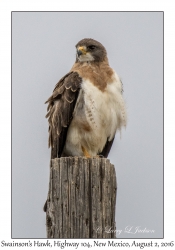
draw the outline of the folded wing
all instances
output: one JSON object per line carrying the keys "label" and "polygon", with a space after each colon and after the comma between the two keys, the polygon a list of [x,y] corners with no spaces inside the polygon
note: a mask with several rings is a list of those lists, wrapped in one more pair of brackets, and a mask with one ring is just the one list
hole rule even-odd
{"label": "folded wing", "polygon": [[49,147],[51,147],[52,148],[51,153],[51,158],[53,159],[54,158],[61,157],[66,140],[68,128],[73,117],[73,113],[76,102],[78,97],[79,91],[81,87],[82,79],[78,74],[77,72],[70,72],[60,79],[61,80],[57,83],[51,96],[46,102],[48,105],[46,118],[48,118],[49,126]]}

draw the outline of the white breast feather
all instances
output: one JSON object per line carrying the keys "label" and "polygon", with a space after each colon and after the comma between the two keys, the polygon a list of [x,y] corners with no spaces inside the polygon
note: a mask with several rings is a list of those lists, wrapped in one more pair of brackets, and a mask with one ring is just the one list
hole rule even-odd
{"label": "white breast feather", "polygon": [[[122,89],[122,85],[118,75],[114,72],[112,80],[107,86],[106,90],[103,92],[101,91],[88,80],[84,80],[82,84],[82,90],[79,95],[77,102],[77,106],[75,108],[74,116],[69,128],[66,143],[65,152],[70,153],[70,150],[73,155],[82,155],[82,151],[81,146],[85,147],[92,156],[94,156],[98,153],[102,151],[105,145],[108,137],[108,141],[112,140],[117,130],[121,130],[121,126],[126,126],[126,113],[124,101],[121,93]],[[81,129],[81,122],[89,124],[91,128],[91,131],[86,131]],[[83,109],[83,113],[78,111],[79,109],[77,108],[82,97],[83,97],[84,101]]]}

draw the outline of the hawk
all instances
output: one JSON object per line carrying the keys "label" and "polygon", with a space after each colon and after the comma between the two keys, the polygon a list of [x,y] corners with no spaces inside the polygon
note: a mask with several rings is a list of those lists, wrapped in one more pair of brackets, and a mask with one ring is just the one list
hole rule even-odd
{"label": "hawk", "polygon": [[49,145],[51,148],[51,159],[68,156],[79,156],[92,157],[100,155],[104,157],[107,157],[111,148],[117,130],[121,130],[122,126],[126,126],[126,109],[122,94],[123,90],[121,81],[116,73],[109,65],[106,49],[101,43],[93,39],[86,38],[78,42],[76,46],[76,60],[70,71],[64,76],[60,80],[56,85],[51,96],[46,102],[48,105],[46,118],[48,118],[49,126]]}

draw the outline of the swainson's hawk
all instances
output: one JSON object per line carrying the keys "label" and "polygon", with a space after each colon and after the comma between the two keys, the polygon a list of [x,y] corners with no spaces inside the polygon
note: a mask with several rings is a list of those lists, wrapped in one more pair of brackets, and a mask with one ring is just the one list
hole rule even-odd
{"label": "swainson's hawk", "polygon": [[112,145],[116,131],[121,129],[121,127],[126,125],[126,115],[125,104],[122,95],[122,84],[116,72],[109,66],[106,49],[101,43],[92,39],[83,39],[77,43],[76,48],[77,52],[76,56],[76,60],[72,68],[56,85],[51,96],[46,102],[48,105],[48,112],[46,116],[49,122],[49,146],[51,146],[52,151],[51,158],[55,158],[63,156],[82,156],[91,157],[99,155],[107,157]]}

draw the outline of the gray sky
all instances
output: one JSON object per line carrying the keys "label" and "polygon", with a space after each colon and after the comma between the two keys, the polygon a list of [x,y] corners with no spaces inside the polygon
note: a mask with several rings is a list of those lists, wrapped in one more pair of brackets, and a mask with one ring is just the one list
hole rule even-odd
{"label": "gray sky", "polygon": [[[69,71],[75,60],[75,43],[84,38],[92,38],[99,41],[106,47],[110,65],[114,68],[121,78],[124,86],[124,97],[126,101],[128,113],[128,124],[126,130],[122,130],[122,135],[117,134],[114,144],[109,156],[110,161],[115,165],[116,169],[118,186],[116,208],[116,221],[117,229],[122,231],[118,238],[163,238],[163,12],[44,12],[13,12],[12,19],[12,238],[46,238],[45,213],[41,210],[46,199],[48,188],[50,151],[47,146],[48,134],[48,124],[45,118],[46,110],[44,103],[51,94],[55,85],[61,77]],[[141,229],[154,230],[154,233],[125,233],[126,227],[132,227],[132,232],[138,227]]]}

